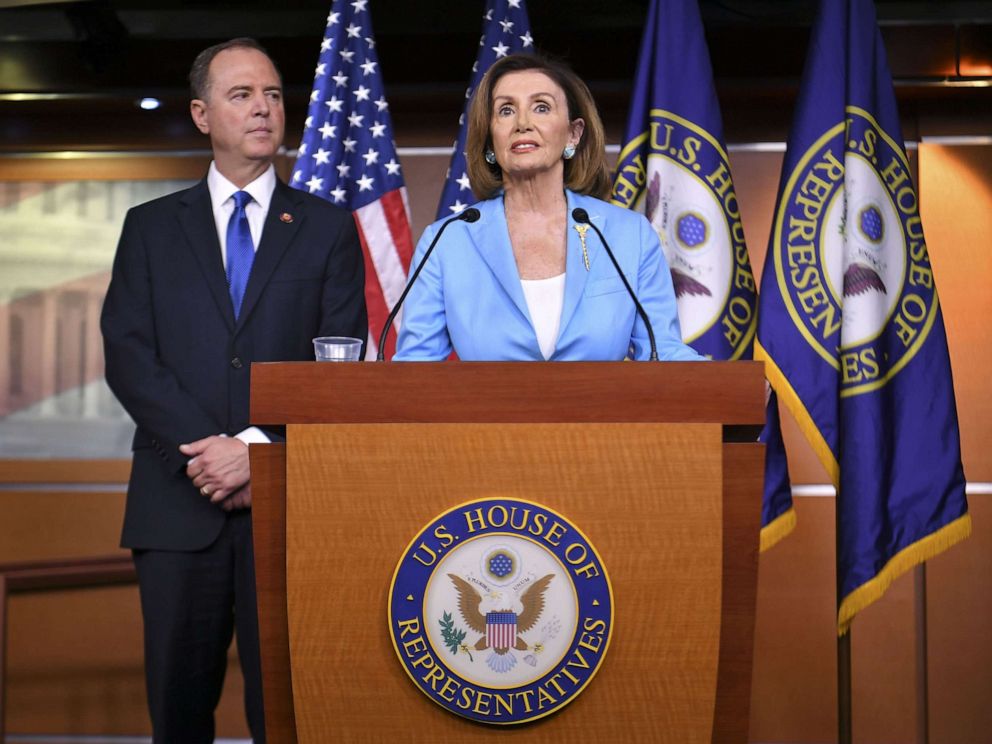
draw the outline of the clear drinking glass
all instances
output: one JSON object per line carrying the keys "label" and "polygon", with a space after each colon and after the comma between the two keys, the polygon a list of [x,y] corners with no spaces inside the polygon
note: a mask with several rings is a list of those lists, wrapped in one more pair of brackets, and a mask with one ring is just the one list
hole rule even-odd
{"label": "clear drinking glass", "polygon": [[357,338],[337,336],[315,337],[313,341],[316,361],[330,361],[334,362],[347,361],[359,361],[363,341]]}

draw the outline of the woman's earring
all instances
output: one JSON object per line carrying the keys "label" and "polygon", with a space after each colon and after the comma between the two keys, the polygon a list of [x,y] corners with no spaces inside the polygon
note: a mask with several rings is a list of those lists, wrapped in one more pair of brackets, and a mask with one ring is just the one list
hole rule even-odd
{"label": "woman's earring", "polygon": [[573,158],[576,152],[576,146],[572,144],[565,145],[563,152],[563,157],[565,160],[569,160]]}
{"label": "woman's earring", "polygon": [[484,157],[487,163],[491,165],[496,165],[496,157],[494,151],[491,149],[486,149],[484,153]]}

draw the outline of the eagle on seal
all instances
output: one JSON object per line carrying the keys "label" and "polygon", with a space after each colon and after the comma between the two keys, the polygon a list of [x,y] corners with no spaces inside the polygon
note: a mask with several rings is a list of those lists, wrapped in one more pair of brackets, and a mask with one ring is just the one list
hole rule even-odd
{"label": "eagle on seal", "polygon": [[689,275],[675,268],[671,268],[670,270],[676,297],[679,298],[685,295],[700,296],[712,296],[712,293],[707,286],[697,280]]}
{"label": "eagle on seal", "polygon": [[881,278],[875,270],[861,263],[852,263],[845,272],[843,279],[843,293],[845,297],[859,295],[874,290],[886,295],[886,288]]}
{"label": "eagle on seal", "polygon": [[[688,274],[676,268],[669,266],[675,294],[677,299],[687,295],[692,296],[699,296],[712,297],[712,291],[704,284]],[[645,217],[653,224],[654,215],[661,201],[661,187],[659,174],[655,173],[645,196]],[[666,240],[659,230],[659,236],[664,244]]]}
{"label": "eagle on seal", "polygon": [[463,619],[470,628],[482,636],[474,645],[475,650],[481,651],[491,647],[493,651],[487,660],[488,665],[496,672],[506,672],[516,664],[516,659],[510,651],[514,649],[521,651],[527,650],[528,644],[518,635],[531,629],[537,622],[545,608],[545,593],[554,575],[549,574],[531,583],[517,599],[524,607],[519,615],[512,610],[513,601],[506,602],[510,606],[484,613],[479,609],[486,598],[501,600],[503,595],[484,595],[475,587],[463,578],[449,572],[448,576],[452,581],[459,594],[458,606]]}

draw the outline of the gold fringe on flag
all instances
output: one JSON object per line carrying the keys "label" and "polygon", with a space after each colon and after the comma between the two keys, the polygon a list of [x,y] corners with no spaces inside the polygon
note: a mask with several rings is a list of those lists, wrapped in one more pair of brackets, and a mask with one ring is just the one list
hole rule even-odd
{"label": "gold fringe on flag", "polygon": [[761,528],[760,533],[759,552],[764,552],[772,547],[792,532],[796,526],[797,520],[797,516],[794,507],[790,507],[787,511],[784,512],[767,525]]}
{"label": "gold fringe on flag", "polygon": [[842,601],[838,613],[838,637],[847,633],[855,615],[880,598],[894,580],[915,566],[934,557],[948,548],[968,537],[971,533],[971,514],[965,514],[949,524],[908,546],[892,557],[877,575],[849,593]]}
{"label": "gold fringe on flag", "polygon": [[800,398],[784,375],[756,338],[754,348],[754,359],[765,361],[765,375],[774,390],[796,420],[801,430],[830,477],[835,489],[839,487],[839,464]]}

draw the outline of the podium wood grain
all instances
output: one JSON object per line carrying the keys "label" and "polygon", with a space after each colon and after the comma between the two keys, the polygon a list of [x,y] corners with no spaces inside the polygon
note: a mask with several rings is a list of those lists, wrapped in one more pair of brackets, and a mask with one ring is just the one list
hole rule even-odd
{"label": "podium wood grain", "polygon": [[[622,612],[631,598],[640,603],[639,585],[624,578],[631,569],[604,556],[618,591],[614,643],[598,676],[576,701],[544,723],[496,729],[461,720],[433,704],[406,678],[392,650],[368,649],[372,657],[395,666],[389,683],[418,701],[399,715],[380,691],[360,696],[356,704],[364,728],[346,733],[334,722],[314,740],[380,741],[380,721],[402,719],[402,741],[428,739],[423,722],[441,720],[462,738],[484,740],[508,735],[534,741],[558,741],[552,722],[577,718],[599,698],[610,700],[633,696],[650,722],[638,728],[609,708],[594,713],[601,724],[569,737],[590,742],[609,730],[608,741],[634,729],[633,741],[747,742],[763,448],[753,441],[764,419],[762,365],[750,362],[725,363],[635,364],[626,363],[524,364],[475,363],[354,365],[291,363],[252,365],[252,423],[262,424],[449,422],[667,422],[712,423],[720,449],[723,533],[718,535],[717,566],[720,623],[716,643],[705,633],[680,654],[667,651],[659,657],[666,663],[712,657],[710,685],[700,699],[683,671],[664,683],[650,681],[634,692],[623,684],[604,684],[622,655],[616,640],[623,631]],[[310,694],[325,682],[308,680],[306,689],[290,689],[290,656],[286,600],[285,547],[271,531],[281,529],[287,495],[285,475],[274,464],[266,481],[259,482],[255,460],[270,447],[276,460],[303,442],[307,426],[292,427],[287,450],[272,445],[252,446],[255,521],[269,526],[255,529],[256,557],[273,570],[259,572],[259,609],[263,638],[263,673],[266,677],[266,716],[270,742],[296,742],[293,706],[284,702]],[[598,525],[611,524],[602,534],[616,535],[628,550],[636,528],[612,515],[629,503],[611,487],[610,498],[583,497],[590,515],[561,505],[553,494],[543,501],[577,521],[604,554]],[[433,515],[453,504],[392,497],[387,506],[351,505],[375,524],[409,520],[400,530],[407,540]],[[352,526],[317,545],[352,567],[351,550],[365,539],[377,557],[387,549],[382,530]],[[380,627],[348,626],[357,642],[386,636],[385,590],[371,582],[361,590],[379,593]],[[661,724],[693,696],[693,714],[709,705],[708,723],[697,720],[686,730]],[[651,603],[650,620],[659,633],[678,604],[657,608]],[[331,667],[336,694],[362,669]],[[671,545],[656,546],[657,560],[672,558]],[[650,459],[654,465],[666,462],[665,453],[657,448]],[[315,590],[334,593],[334,582],[310,586]],[[338,488],[329,508],[348,496]],[[362,447],[352,459],[364,461],[368,447]],[[643,632],[620,645],[643,642]],[[327,617],[311,613],[312,622],[326,622]],[[714,544],[703,541],[696,546],[708,551]],[[382,478],[367,467],[366,477]],[[394,565],[398,552],[384,562]],[[516,439],[503,440],[512,450]]]}
{"label": "podium wood grain", "polygon": [[300,744],[323,742],[332,731],[342,740],[355,741],[365,736],[407,741],[494,740],[508,734],[461,719],[433,704],[407,676],[395,655],[387,627],[387,595],[396,563],[419,528],[439,513],[465,501],[500,495],[537,501],[563,514],[583,531],[598,550],[613,583],[615,619],[612,642],[599,673],[576,700],[557,713],[512,733],[519,741],[603,741],[620,734],[633,741],[710,742],[716,690],[721,617],[722,475],[720,427],[711,425],[589,424],[294,425],[288,430],[287,489],[287,600],[297,734]]}

